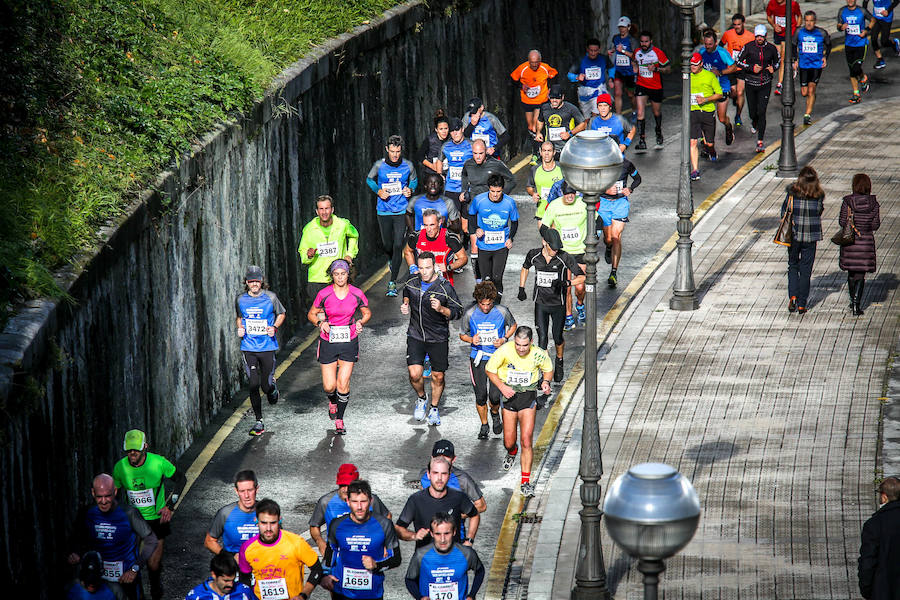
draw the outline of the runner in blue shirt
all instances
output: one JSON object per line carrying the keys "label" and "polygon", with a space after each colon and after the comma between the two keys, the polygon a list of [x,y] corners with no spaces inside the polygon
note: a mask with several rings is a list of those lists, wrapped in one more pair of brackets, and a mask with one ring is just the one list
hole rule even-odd
{"label": "runner in blue shirt", "polygon": [[615,68],[614,81],[615,113],[622,114],[623,90],[627,93],[633,109],[635,105],[634,93],[635,89],[635,74],[632,64],[634,53],[638,46],[638,42],[636,38],[637,29],[626,15],[619,19],[617,24],[618,32],[611,37],[610,48],[607,52]]}
{"label": "runner in blue shirt", "polygon": [[607,83],[612,86],[617,68],[611,65],[607,56],[601,54],[601,42],[595,38],[589,38],[586,43],[586,54],[570,67],[567,77],[570,82],[577,84],[577,91],[580,108],[585,119],[590,119],[592,115],[597,114],[597,106],[596,99],[599,95],[607,92]]}
{"label": "runner in blue shirt", "polygon": [[124,595],[116,595],[103,578],[103,562],[99,554],[95,551],[88,551],[81,559],[78,571],[78,579],[67,589],[66,600],[124,600]]}
{"label": "runner in blue shirt", "polygon": [[465,113],[462,118],[465,129],[463,130],[464,136],[473,142],[480,140],[485,143],[487,156],[499,157],[503,146],[508,142],[509,134],[506,128],[494,114],[486,110],[482,100],[474,96],[467,104]]}
{"label": "runner in blue shirt", "polygon": [[[443,144],[441,152],[443,169],[445,178],[444,194],[453,201],[458,211],[461,211],[462,203],[464,199],[462,192],[462,170],[466,161],[473,157],[472,142],[463,135],[463,123],[460,119],[454,118],[450,120],[450,139]],[[466,228],[465,215],[463,215],[463,227]]]}
{"label": "runner in blue shirt", "polygon": [[[409,564],[405,579],[407,589],[415,600],[426,598],[433,600],[449,599],[458,600],[474,600],[484,580],[485,569],[473,547],[455,543],[456,533],[453,518],[444,512],[437,512],[431,520],[430,530],[433,541],[429,544],[418,548]],[[470,586],[468,575],[469,570],[473,572],[473,579]]]}
{"label": "runner in blue shirt", "polygon": [[245,372],[249,380],[251,405],[257,422],[248,434],[258,436],[265,432],[262,416],[260,389],[265,393],[270,404],[276,404],[279,398],[279,394],[275,379],[275,353],[278,349],[277,330],[285,320],[285,310],[275,293],[265,289],[262,269],[258,266],[250,265],[245,276],[246,291],[236,298],[236,320],[237,334],[241,339],[240,349],[242,353]]}
{"label": "runner in blue shirt", "polygon": [[411,198],[408,204],[406,214],[407,228],[412,232],[417,232],[421,230],[423,213],[428,209],[434,209],[439,213],[444,227],[457,233],[462,233],[460,225],[460,215],[456,204],[449,198],[443,195],[443,177],[437,173],[429,172],[423,178],[424,194]]}
{"label": "runner in blue shirt", "polygon": [[838,30],[845,32],[845,56],[849,70],[851,85],[853,92],[848,102],[855,104],[861,101],[860,92],[867,92],[869,88],[868,76],[863,72],[863,64],[868,46],[869,27],[866,22],[873,20],[872,14],[857,5],[857,0],[847,0],[847,6],[840,8],[837,15]]}
{"label": "runner in blue shirt", "polygon": [[815,103],[817,86],[823,70],[826,65],[832,47],[829,34],[822,28],[816,26],[817,14],[811,10],[804,13],[804,26],[798,30],[793,37],[792,45],[794,53],[794,69],[799,71],[799,77],[801,88],[801,93],[806,99],[806,109],[803,118],[804,125],[811,125],[811,114]]}
{"label": "runner in blue shirt", "polygon": [[205,582],[198,585],[186,595],[185,600],[257,600],[252,588],[236,580],[238,572],[238,564],[232,553],[228,551],[224,551],[215,555],[210,562],[210,576]]}
{"label": "runner in blue shirt", "polygon": [[[723,97],[716,104],[717,119],[724,125],[726,145],[732,144],[734,137],[734,128],[727,114],[728,101],[732,92],[730,74],[737,72],[738,68],[733,58],[726,49],[718,45],[717,34],[713,29],[707,29],[702,33],[703,45],[695,51],[700,53],[703,63],[703,68],[716,75],[722,88]],[[715,140],[708,140],[711,145]]]}
{"label": "runner in blue shirt", "polygon": [[[875,57],[874,69],[885,69],[885,63],[882,52],[882,48],[888,48],[892,47],[896,55],[900,57],[900,39],[890,37],[894,13],[894,9],[900,4],[900,0],[873,0],[873,7],[871,12],[874,18],[870,23],[871,29],[870,33]],[[868,10],[868,0],[863,0],[863,9]]]}
{"label": "runner in blue shirt", "polygon": [[258,534],[258,529],[256,511],[256,502],[258,490],[258,480],[253,470],[242,470],[235,475],[234,489],[238,497],[238,501],[227,504],[217,512],[206,535],[204,546],[215,555],[224,550],[234,555],[238,553],[243,543]]}
{"label": "runner in blue shirt", "polygon": [[629,125],[625,118],[620,115],[612,114],[612,105],[613,101],[609,94],[602,94],[597,98],[598,114],[590,120],[589,130],[597,130],[615,138],[619,145],[620,150],[624,153],[626,149],[630,146],[636,133],[636,129],[634,125]]}
{"label": "runner in blue shirt", "polygon": [[468,232],[478,249],[478,266],[483,278],[493,281],[498,293],[498,301],[502,298],[503,288],[502,280],[509,252],[517,230],[519,217],[515,201],[504,193],[504,178],[496,173],[489,176],[488,183],[489,191],[475,197],[469,207],[469,225]]}

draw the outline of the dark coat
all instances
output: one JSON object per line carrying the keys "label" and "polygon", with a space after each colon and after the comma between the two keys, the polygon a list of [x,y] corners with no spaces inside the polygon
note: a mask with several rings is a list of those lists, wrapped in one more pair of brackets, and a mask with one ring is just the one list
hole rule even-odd
{"label": "dark coat", "polygon": [[862,597],[872,600],[900,600],[900,500],[895,500],[884,505],[864,524],[861,535],[862,539],[858,567],[859,586]]}
{"label": "dark coat", "polygon": [[880,227],[880,207],[874,195],[864,195],[852,194],[844,197],[840,211],[839,223],[842,228],[848,219],[848,207],[852,209],[854,222],[857,232],[855,243],[841,248],[839,264],[840,269],[847,271],[866,272],[876,272],[876,254],[875,241],[873,233]]}

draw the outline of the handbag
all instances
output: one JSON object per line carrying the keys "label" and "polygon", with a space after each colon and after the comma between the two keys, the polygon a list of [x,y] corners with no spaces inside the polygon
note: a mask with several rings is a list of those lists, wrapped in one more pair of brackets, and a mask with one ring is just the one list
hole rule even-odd
{"label": "handbag", "polygon": [[831,241],[837,245],[842,247],[854,244],[856,239],[856,235],[859,233],[855,226],[853,216],[852,208],[848,205],[848,216],[845,225],[831,237]]}
{"label": "handbag", "polygon": [[793,199],[793,195],[790,195],[789,197],[787,210],[782,218],[773,240],[775,244],[781,245],[789,247],[792,241],[792,221]]}

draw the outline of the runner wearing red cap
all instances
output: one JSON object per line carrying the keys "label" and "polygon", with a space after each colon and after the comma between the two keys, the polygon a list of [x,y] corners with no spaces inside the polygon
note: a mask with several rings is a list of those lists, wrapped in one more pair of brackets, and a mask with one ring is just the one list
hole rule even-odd
{"label": "runner wearing red cap", "polygon": [[591,130],[598,130],[616,139],[622,152],[631,145],[635,135],[636,129],[634,125],[629,124],[625,118],[612,112],[613,100],[609,93],[599,94],[597,100],[598,110],[598,114],[592,118],[585,127]]}
{"label": "runner wearing red cap", "polygon": [[694,52],[690,61],[690,100],[691,104],[690,135],[690,154],[692,169],[690,176],[692,180],[700,180],[699,161],[699,141],[702,137],[708,155],[711,161],[718,159],[714,146],[716,126],[716,102],[723,97],[722,88],[717,77],[703,67],[703,58],[700,53]]}

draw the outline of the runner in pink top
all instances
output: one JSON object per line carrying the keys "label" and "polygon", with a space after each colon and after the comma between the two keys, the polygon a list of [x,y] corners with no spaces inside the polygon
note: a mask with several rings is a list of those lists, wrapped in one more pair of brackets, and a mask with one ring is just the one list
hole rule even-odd
{"label": "runner in pink top", "polygon": [[[349,264],[341,258],[331,263],[328,271],[334,283],[318,292],[307,318],[320,329],[317,353],[322,375],[322,384],[329,401],[329,417],[335,421],[335,434],[340,435],[346,434],[344,415],[349,399],[351,377],[354,363],[358,361],[359,348],[358,335],[371,316],[367,298],[363,292],[349,283]],[[356,320],[357,311],[362,317]]]}

